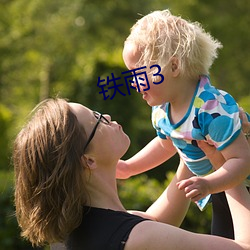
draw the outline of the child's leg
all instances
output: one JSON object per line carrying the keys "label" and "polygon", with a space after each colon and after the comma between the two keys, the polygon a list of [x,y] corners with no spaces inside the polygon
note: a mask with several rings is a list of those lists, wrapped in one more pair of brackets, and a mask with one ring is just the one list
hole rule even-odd
{"label": "child's leg", "polygon": [[228,204],[227,199],[224,192],[220,192],[222,193],[213,194],[212,197],[212,204],[213,210],[211,230],[211,234],[221,236],[227,238],[234,239],[234,232],[232,219],[230,210]]}

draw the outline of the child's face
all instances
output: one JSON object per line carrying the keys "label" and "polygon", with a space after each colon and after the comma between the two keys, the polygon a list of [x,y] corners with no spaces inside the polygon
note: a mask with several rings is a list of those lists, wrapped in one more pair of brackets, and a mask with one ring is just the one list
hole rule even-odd
{"label": "child's face", "polygon": [[[161,83],[157,85],[152,83],[152,79],[148,74],[148,83],[147,85],[146,79],[142,81],[143,80],[138,80],[140,84],[139,85],[140,90],[137,89],[137,92],[139,92],[142,94],[142,98],[151,106],[160,105],[166,102],[168,98],[167,97],[168,93],[165,91],[167,91],[167,87],[166,87],[168,80],[167,80],[169,77],[167,72],[165,73],[164,74],[164,81]],[[125,45],[123,51],[123,59],[125,64],[129,70],[133,70],[147,65],[138,65],[141,55],[141,51],[138,50],[133,44],[129,43],[125,43]],[[149,83],[149,89],[145,91],[146,87],[142,87],[143,84],[143,86],[147,86]],[[134,87],[136,87],[136,84],[133,84]],[[149,66],[147,69],[148,70]],[[163,72],[158,72],[161,73]]]}

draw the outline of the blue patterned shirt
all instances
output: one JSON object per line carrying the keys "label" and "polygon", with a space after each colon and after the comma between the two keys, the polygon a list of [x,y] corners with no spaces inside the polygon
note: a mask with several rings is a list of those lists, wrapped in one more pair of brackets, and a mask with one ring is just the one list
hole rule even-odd
{"label": "blue patterned shirt", "polygon": [[152,123],[157,132],[158,136],[163,139],[171,138],[180,156],[184,161],[189,169],[195,174],[200,176],[208,174],[212,169],[212,165],[202,150],[197,145],[197,140],[205,140],[210,144],[214,145],[218,150],[222,150],[232,143],[238,136],[241,130],[241,122],[239,116],[239,110],[236,102],[231,95],[224,91],[217,89],[210,84],[210,80],[208,76],[201,76],[196,88],[195,92],[186,115],[177,124],[172,124],[169,118],[169,113],[170,103],[152,107]]}

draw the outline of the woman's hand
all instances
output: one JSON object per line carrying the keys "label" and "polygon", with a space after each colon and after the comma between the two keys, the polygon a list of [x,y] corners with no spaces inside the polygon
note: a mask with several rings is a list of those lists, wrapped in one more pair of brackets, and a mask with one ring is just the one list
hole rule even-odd
{"label": "woman's hand", "polygon": [[239,109],[240,114],[240,118],[242,122],[242,130],[244,133],[249,143],[250,139],[250,122],[249,122],[246,114],[242,108]]}

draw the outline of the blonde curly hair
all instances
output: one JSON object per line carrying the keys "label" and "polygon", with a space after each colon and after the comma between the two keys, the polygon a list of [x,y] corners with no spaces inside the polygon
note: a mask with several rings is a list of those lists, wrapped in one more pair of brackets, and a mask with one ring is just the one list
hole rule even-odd
{"label": "blonde curly hair", "polygon": [[16,214],[19,225],[22,230],[22,236],[29,240],[32,244],[37,246],[55,242],[61,242],[65,240],[71,231],[79,225],[82,219],[83,207],[85,203],[87,195],[84,186],[84,178],[83,174],[84,168],[83,162],[81,158],[83,154],[83,150],[86,140],[86,134],[84,128],[80,126],[76,116],[71,111],[67,102],[62,99],[50,99],[43,102],[36,107],[30,120],[17,136],[14,143],[13,154],[13,161],[15,173],[15,198]]}
{"label": "blonde curly hair", "polygon": [[197,76],[210,73],[208,72],[214,60],[217,56],[217,50],[222,47],[221,43],[215,39],[208,33],[204,31],[204,30],[198,22],[190,22],[183,19],[183,18],[172,15],[169,10],[165,10],[161,11],[155,11],[143,17],[137,21],[131,29],[131,32],[124,43],[132,43],[142,54],[137,66],[147,66],[154,64],[158,64],[163,72],[173,56],[174,57],[178,58],[180,73],[191,78],[197,78]]}

